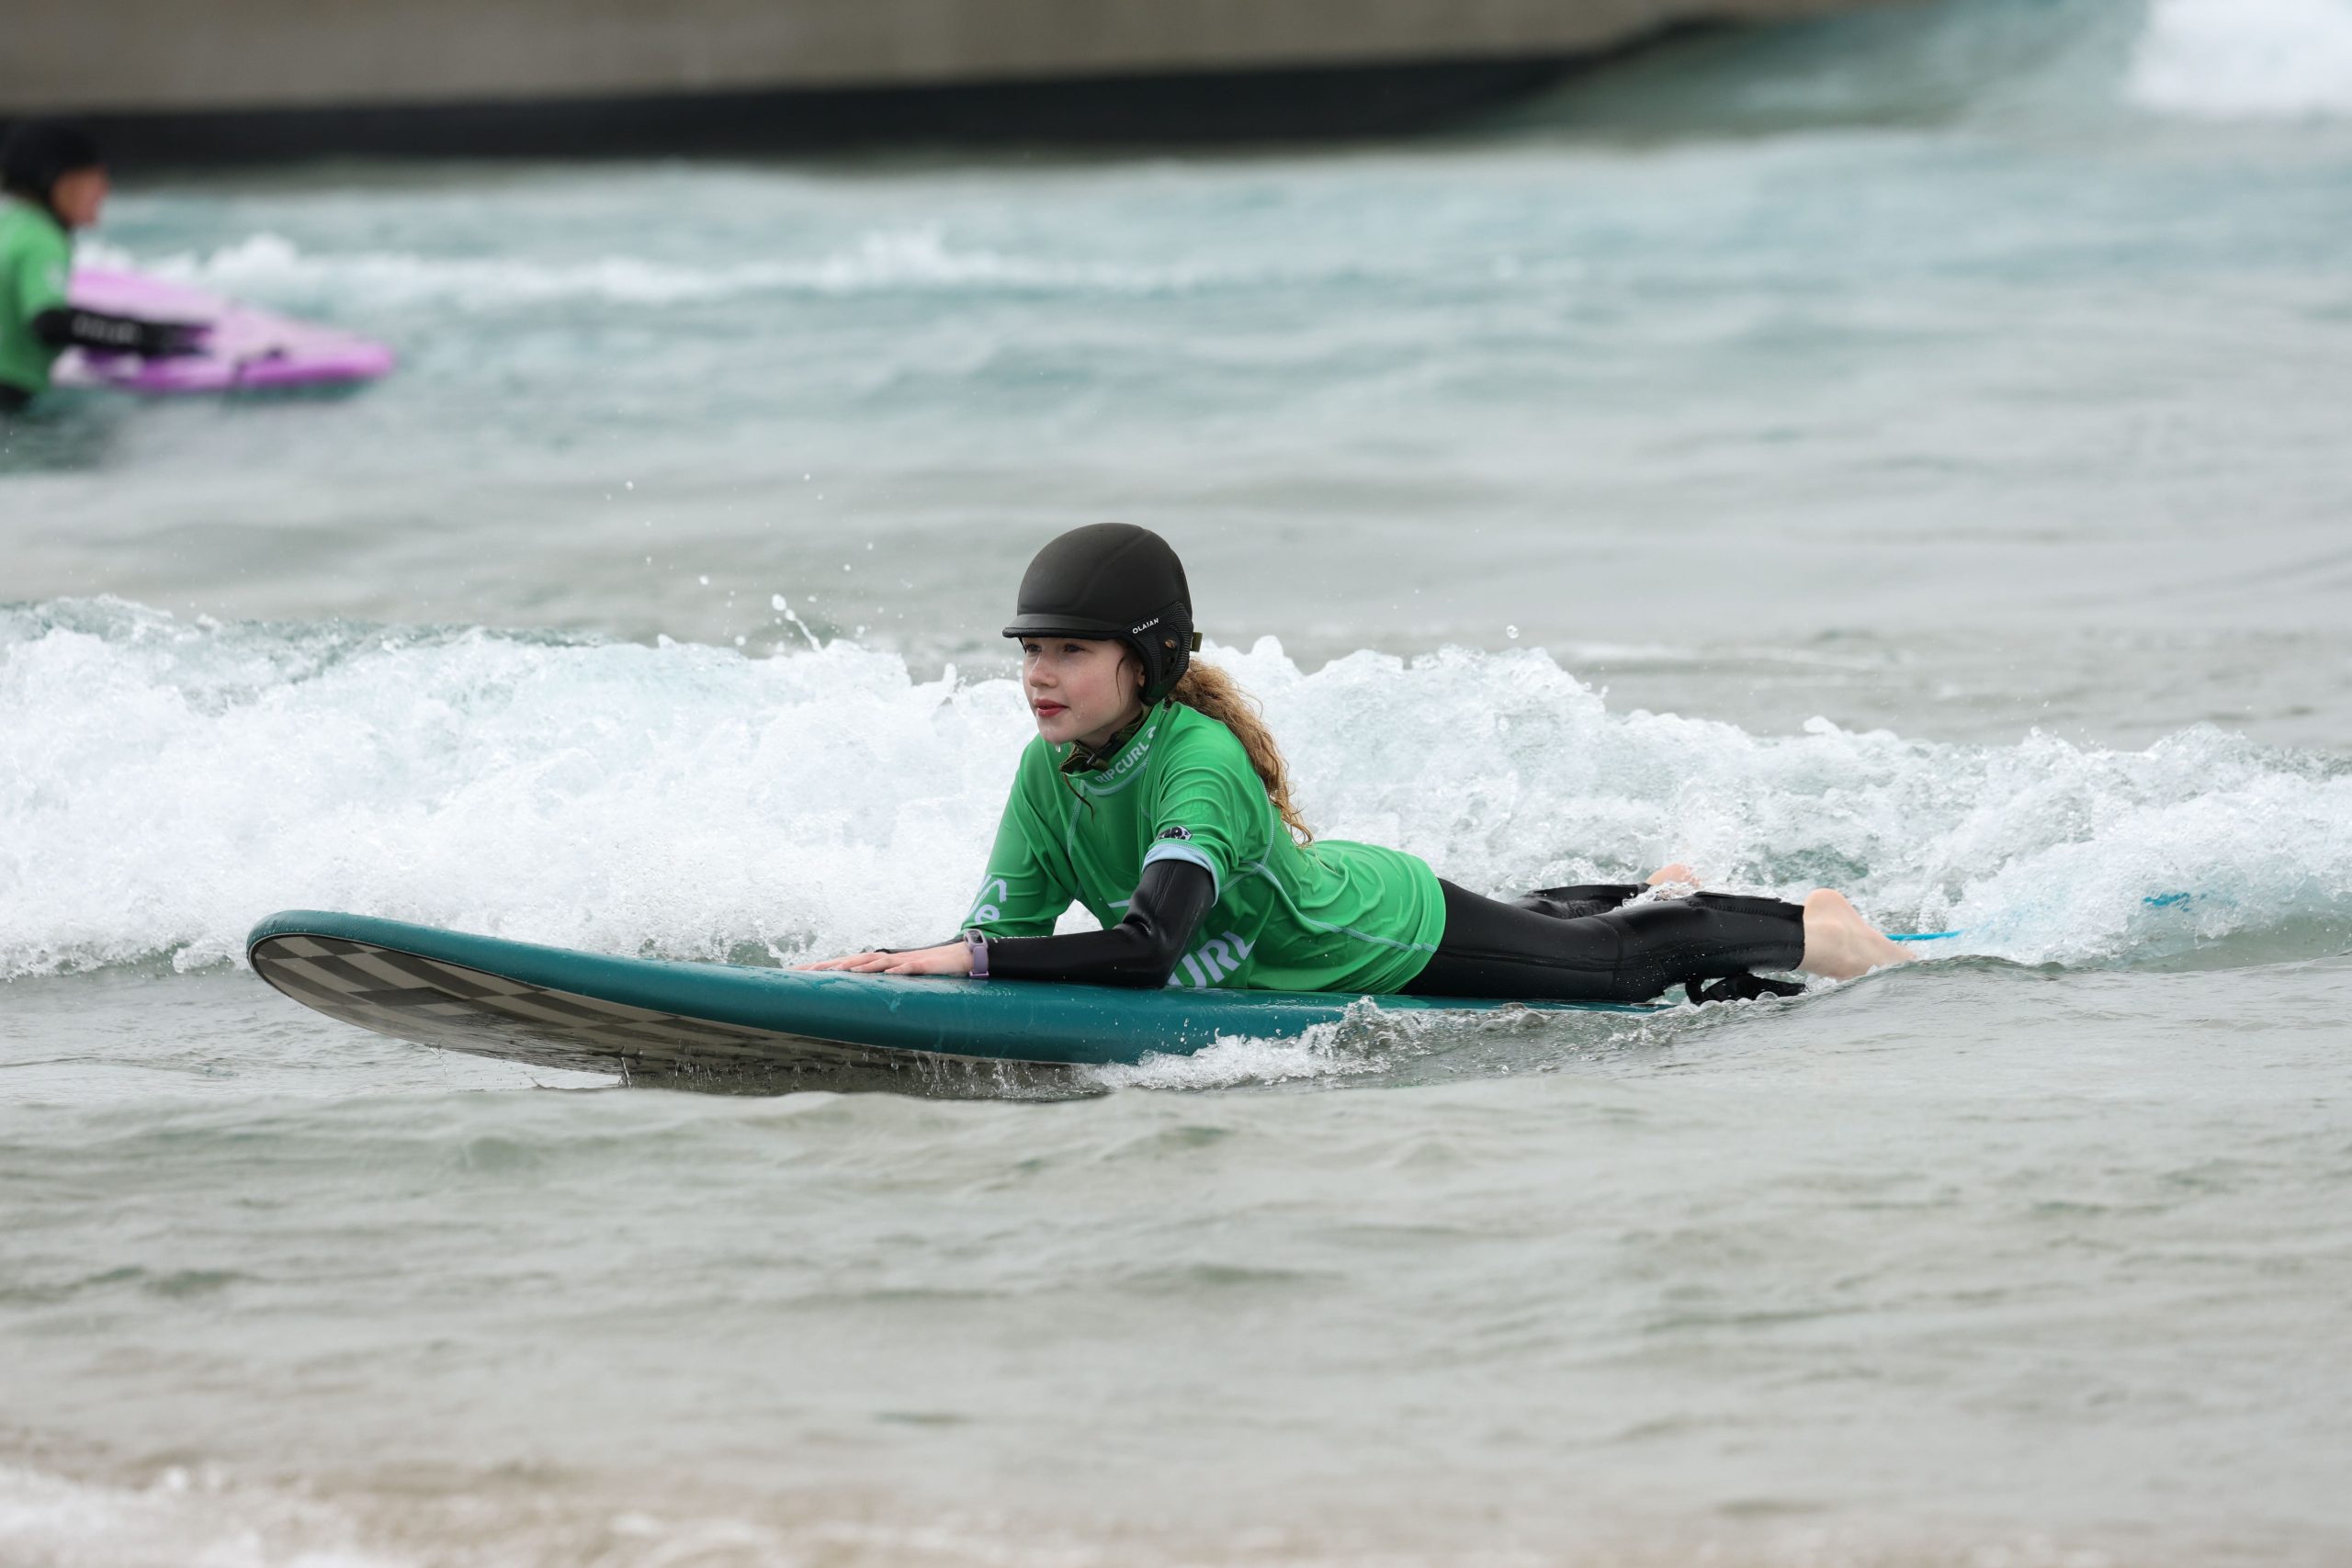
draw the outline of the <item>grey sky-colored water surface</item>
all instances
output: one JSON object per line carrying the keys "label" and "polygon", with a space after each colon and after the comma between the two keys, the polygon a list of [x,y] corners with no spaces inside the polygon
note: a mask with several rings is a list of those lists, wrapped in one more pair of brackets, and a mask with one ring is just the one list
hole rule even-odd
{"label": "grey sky-colored water surface", "polygon": [[[2352,1549],[2340,1347],[2352,1340],[2352,575],[2340,383],[2352,343],[2352,25],[2331,5],[1974,0],[1679,46],[1476,132],[1419,145],[1199,159],[292,170],[130,186],[100,253],[393,341],[404,368],[356,397],[255,403],[62,400],[0,442],[0,1559],[32,1563],[2331,1563]],[[961,910],[1024,728],[997,627],[1027,552],[1058,528],[1110,514],[1159,526],[1184,549],[1216,654],[1263,697],[1324,832],[1396,843],[1498,891],[1695,858],[1726,886],[1844,886],[1896,928],[1965,930],[1942,962],[1804,999],[1645,1019],[1421,1026],[1389,1019],[1104,1074],[1102,1097],[1057,1106],[669,1097],[432,1055],[301,1013],[237,964],[238,936],[275,907],[337,907],[608,950],[753,961],[937,933]]]}

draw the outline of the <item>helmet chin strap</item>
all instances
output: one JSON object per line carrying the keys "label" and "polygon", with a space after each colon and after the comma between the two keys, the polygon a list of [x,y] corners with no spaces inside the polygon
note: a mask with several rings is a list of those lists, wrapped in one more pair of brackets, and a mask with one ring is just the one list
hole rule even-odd
{"label": "helmet chin strap", "polygon": [[1107,765],[1112,759],[1140,728],[1151,711],[1149,706],[1138,705],[1135,711],[1122,718],[1099,747],[1091,744],[1082,738],[1073,739],[1069,754],[1061,763],[1059,771],[1066,775],[1092,772]]}

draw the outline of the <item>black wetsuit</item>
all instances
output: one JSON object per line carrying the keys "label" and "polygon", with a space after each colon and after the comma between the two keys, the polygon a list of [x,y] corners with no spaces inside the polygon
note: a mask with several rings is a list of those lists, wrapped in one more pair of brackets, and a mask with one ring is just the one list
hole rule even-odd
{"label": "black wetsuit", "polygon": [[1770,898],[1701,893],[1679,898],[1630,903],[1644,889],[1625,884],[1546,890],[1510,904],[1485,897],[1442,880],[1447,919],[1438,952],[1405,990],[1412,995],[1510,999],[1645,1001],[1684,984],[1695,1001],[1793,993],[1800,987],[1756,978],[1750,970],[1794,970],[1804,952],[1803,908]]}
{"label": "black wetsuit", "polygon": [[[1702,893],[1681,898],[1631,903],[1644,889],[1628,884],[1548,889],[1510,904],[1487,898],[1442,880],[1446,921],[1437,952],[1404,991],[1417,996],[1526,1000],[1642,1002],[1683,985],[1695,1001],[1792,994],[1802,987],[1757,977],[1751,970],[1794,970],[1804,950],[1803,909],[1776,899]],[[1215,897],[1208,873],[1187,862],[1163,861],[1148,864],[1120,924],[1101,931],[989,941],[990,975],[997,977],[1153,987],[1164,985]]]}

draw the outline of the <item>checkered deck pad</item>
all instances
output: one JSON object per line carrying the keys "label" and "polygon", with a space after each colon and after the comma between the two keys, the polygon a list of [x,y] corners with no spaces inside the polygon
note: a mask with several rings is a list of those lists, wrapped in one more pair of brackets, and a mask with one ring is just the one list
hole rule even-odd
{"label": "checkered deck pad", "polygon": [[1072,1075],[1035,1065],[999,1063],[835,1042],[685,1017],[531,985],[416,954],[334,937],[289,934],[266,938],[250,953],[257,973],[277,990],[332,1018],[396,1038],[476,1055],[550,1067],[623,1076],[628,1081],[662,1086],[780,1092],[796,1088],[877,1088],[914,1093],[1002,1095],[1049,1091]]}

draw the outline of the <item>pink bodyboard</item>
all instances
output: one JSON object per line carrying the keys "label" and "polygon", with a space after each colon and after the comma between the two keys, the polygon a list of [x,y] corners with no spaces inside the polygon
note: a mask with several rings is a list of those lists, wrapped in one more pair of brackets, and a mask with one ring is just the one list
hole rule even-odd
{"label": "pink bodyboard", "polygon": [[112,388],[149,393],[195,393],[325,386],[370,380],[389,373],[396,360],[390,347],[354,335],[253,309],[191,287],[131,272],[85,267],[73,273],[69,291],[72,302],[88,309],[152,320],[202,323],[210,329],[198,354],[159,360],[73,349],[60,358],[53,378],[61,385]]}

